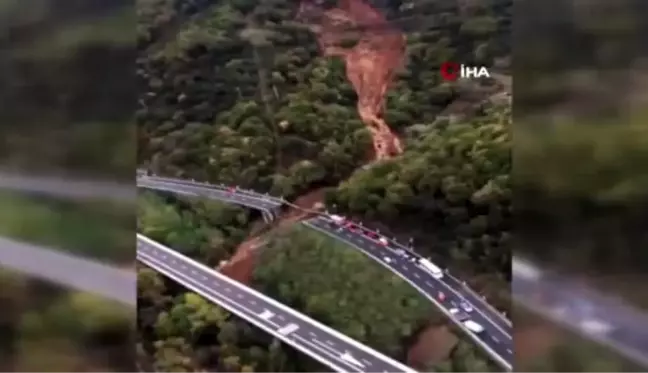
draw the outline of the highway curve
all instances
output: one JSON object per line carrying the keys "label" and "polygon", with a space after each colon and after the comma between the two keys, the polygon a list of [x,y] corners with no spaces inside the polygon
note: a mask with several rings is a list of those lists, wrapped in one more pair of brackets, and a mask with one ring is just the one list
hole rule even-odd
{"label": "highway curve", "polygon": [[[501,366],[505,369],[512,370],[513,353],[512,340],[512,325],[503,315],[481,299],[474,301],[475,295],[464,283],[457,280],[448,274],[441,280],[437,280],[417,266],[393,254],[394,248],[405,248],[392,240],[389,248],[384,247],[360,232],[351,232],[347,230],[341,230],[323,215],[304,222],[308,226],[349,244],[383,265],[405,280],[432,302],[442,311],[479,346]],[[267,211],[278,211],[280,207],[286,204],[284,200],[256,192],[170,178],[144,176],[138,179],[138,186],[181,194],[215,199]],[[469,331],[448,312],[452,308],[457,308],[462,300],[471,301],[475,310],[471,318],[483,325],[486,330],[482,333],[477,334]],[[437,299],[438,291],[443,291],[448,297],[443,303]],[[395,260],[392,264],[386,264],[383,259],[386,255]]]}

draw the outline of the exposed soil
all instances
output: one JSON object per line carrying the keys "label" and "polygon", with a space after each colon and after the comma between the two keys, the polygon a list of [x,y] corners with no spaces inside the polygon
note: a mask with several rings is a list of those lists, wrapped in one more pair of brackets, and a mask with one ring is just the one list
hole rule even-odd
{"label": "exposed soil", "polygon": [[261,236],[251,237],[239,245],[235,253],[230,260],[224,263],[219,267],[219,271],[227,276],[244,284],[249,284],[254,270],[256,255],[256,251],[261,241]]}
{"label": "exposed soil", "polygon": [[[362,122],[366,125],[372,136],[375,161],[387,159],[403,152],[401,141],[391,130],[383,118],[385,103],[385,96],[393,79],[397,69],[401,67],[405,53],[405,36],[401,31],[389,23],[381,13],[362,0],[340,0],[338,7],[326,10],[310,0],[302,0],[297,16],[298,20],[306,22],[317,37],[321,52],[325,57],[342,57],[346,66],[346,74],[358,97],[357,110]],[[350,40],[357,42],[351,47],[346,47],[344,43]]]}
{"label": "exposed soil", "polygon": [[419,335],[415,343],[410,348],[407,355],[407,364],[417,369],[422,371],[431,364],[437,364],[442,362],[447,359],[450,353],[459,340],[447,326],[432,325],[423,330]]}
{"label": "exposed soil", "polygon": [[245,284],[249,284],[255,267],[257,249],[263,241],[264,235],[271,231],[286,228],[298,222],[309,218],[314,215],[317,208],[317,204],[324,198],[324,189],[319,189],[308,192],[296,199],[293,203],[294,207],[290,206],[278,219],[269,225],[262,225],[253,229],[251,236],[238,246],[234,255],[226,262],[219,266],[219,271],[231,278]]}
{"label": "exposed soil", "polygon": [[546,356],[547,352],[559,341],[556,338],[561,334],[549,323],[543,322],[539,322],[528,326],[514,328],[513,340],[515,341],[515,352],[514,366],[524,370],[524,366],[541,357]]}
{"label": "exposed soil", "polygon": [[[299,220],[305,219],[317,212],[322,211],[322,206],[321,204],[324,199],[325,193],[325,188],[319,188],[321,189],[312,190],[302,195],[291,203],[297,207],[289,206],[289,209],[277,220],[280,222],[287,219],[299,217]],[[308,211],[312,211],[312,213],[305,212],[304,210]]]}
{"label": "exposed soil", "polygon": [[[396,72],[401,65],[405,52],[405,38],[402,32],[388,23],[382,14],[361,0],[341,0],[338,8],[325,10],[309,0],[302,0],[297,17],[301,21],[305,21],[316,35],[322,55],[332,57],[340,57],[345,61],[347,77],[358,96],[357,110],[360,117],[372,135],[373,151],[368,163],[388,159],[403,152],[401,141],[391,130],[383,118],[386,94]],[[219,268],[221,272],[238,281],[248,284],[254,271],[257,250],[265,234],[276,229],[281,229],[308,218],[315,214],[324,198],[324,189],[318,189],[298,197],[275,222],[253,231],[252,235],[239,246],[231,259]],[[407,363],[412,366],[424,368],[426,364],[443,362],[459,339],[446,326],[432,325],[420,332],[416,341],[408,350]],[[497,86],[474,94],[469,94],[447,111],[451,113],[475,108],[477,103],[487,97],[494,95],[493,91],[501,91],[501,77],[496,77]],[[340,46],[351,37],[358,41],[351,49]]]}

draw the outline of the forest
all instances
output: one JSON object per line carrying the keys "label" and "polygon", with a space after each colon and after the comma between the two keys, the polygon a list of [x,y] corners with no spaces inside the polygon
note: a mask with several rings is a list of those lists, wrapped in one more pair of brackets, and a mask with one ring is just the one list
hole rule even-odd
{"label": "forest", "polygon": [[[142,93],[138,118],[138,161],[155,173],[237,185],[294,199],[323,189],[327,204],[372,223],[396,221],[399,210],[412,221],[446,222],[445,235],[427,243],[454,247],[474,245],[474,250],[455,250],[463,261],[455,267],[473,274],[497,267],[495,275],[481,281],[506,305],[509,257],[506,239],[510,164],[507,129],[511,109],[505,104],[476,107],[480,119],[449,125],[456,120],[443,111],[460,96],[462,87],[445,86],[428,68],[450,57],[486,63],[506,55],[506,7],[461,9],[429,3],[417,13],[440,14],[438,24],[408,33],[408,59],[387,97],[386,121],[407,140],[406,153],[399,159],[356,172],[370,159],[371,138],[355,110],[356,92],[347,80],[341,60],[321,58],[313,36],[292,18],[297,4],[283,1],[223,2],[199,11],[191,7],[165,8],[172,2],[147,2],[140,8],[140,28],[138,71]],[[302,228],[273,232],[269,246],[263,249],[247,282],[263,292],[395,358],[424,370],[469,371],[497,371],[493,364],[449,326],[447,321],[407,285],[385,273],[368,259]],[[230,314],[209,325],[197,324],[193,303],[198,301],[148,269],[140,269],[141,288],[139,317],[138,360],[149,369],[262,371],[272,369],[303,371],[329,370],[260,333]],[[219,267],[255,229],[250,213],[237,207],[206,207],[213,202],[141,195],[138,230],[210,266]],[[429,356],[429,346],[415,348],[419,336],[426,327],[442,341],[435,356]],[[397,22],[413,17],[417,12],[399,10],[403,3],[381,9]],[[453,153],[457,161],[426,179],[426,166],[444,159]],[[438,203],[416,210],[415,206],[427,195],[436,196]],[[465,161],[475,164],[461,179],[453,180]],[[403,223],[394,229],[394,234],[412,234],[425,243],[420,232],[402,231]],[[465,229],[465,242],[451,238],[453,229]],[[182,22],[172,37],[160,31]],[[458,134],[463,140],[449,145],[437,138],[449,139]],[[486,261],[480,268],[472,266],[471,256]],[[495,223],[491,226],[479,222],[492,213]],[[350,193],[363,188],[368,192],[364,199]],[[482,137],[484,146],[472,149],[472,141]],[[340,286],[327,285],[327,278],[338,278]],[[386,290],[380,297],[370,290],[376,286]],[[492,154],[491,165],[479,162]],[[440,50],[443,56],[430,52],[430,47]],[[372,202],[387,197],[380,207]],[[222,335],[239,332],[237,338]],[[170,317],[176,327],[166,326]],[[386,184],[388,179],[401,183]],[[454,217],[445,213],[454,209]]]}
{"label": "forest", "polygon": [[[563,45],[552,47],[536,28],[556,25],[551,36],[567,30],[570,40],[599,40],[607,31],[595,29],[583,9],[563,6],[560,18],[552,22],[551,13],[527,2],[514,10],[510,1],[371,1],[372,5],[406,36],[406,55],[387,93],[384,120],[404,143],[404,153],[388,161],[371,164],[371,137],[356,110],[357,94],[345,75],[345,65],[340,59],[323,57],[312,31],[296,18],[298,3],[281,0],[204,2],[200,1],[149,0],[139,2],[137,78],[141,95],[138,111],[138,163],[157,174],[223,183],[296,199],[305,195],[324,195],[325,205],[399,238],[413,238],[417,250],[461,275],[502,310],[511,310],[509,290],[512,217],[520,213],[523,245],[515,251],[548,263],[567,256],[587,270],[602,270],[598,263],[615,258],[620,266],[645,264],[609,248],[609,241],[580,241],[579,249],[561,250],[559,222],[571,219],[572,225],[593,211],[608,211],[627,204],[642,193],[641,183],[623,181],[637,173],[637,163],[626,161],[645,157],[644,137],[632,136],[637,130],[588,125],[619,113],[614,104],[585,107],[572,97],[588,92],[602,81],[590,80],[577,90],[567,84],[572,79],[567,67],[549,81],[551,71],[561,67],[560,55],[570,51]],[[548,80],[537,81],[523,70],[522,109],[513,115],[509,101],[497,99],[506,79],[482,82],[481,86],[441,82],[434,68],[446,59],[491,66],[501,77],[511,73],[511,43],[511,16],[524,8],[527,21],[517,35],[529,38],[519,56],[543,71]],[[244,239],[251,213],[235,210],[224,217],[225,226],[204,227],[209,218],[196,218],[185,209],[186,202],[172,201],[183,211],[175,214],[192,223],[176,223],[182,227],[168,239],[198,259],[217,267]],[[262,259],[275,246],[257,257],[254,285],[336,324],[335,316],[319,312],[314,299],[298,297],[295,292],[318,283],[295,284],[296,289],[283,291],[257,281],[274,281],[266,276],[295,276],[292,266]],[[548,350],[538,356],[550,360],[538,369],[556,369],[565,361],[583,361],[582,354],[598,354],[598,350],[584,344],[578,352],[561,343],[559,356]],[[589,135],[552,117],[542,117],[543,108],[556,106],[551,112],[568,112],[593,129]],[[456,349],[433,362],[435,369],[462,371],[460,353]],[[186,339],[176,356],[189,356],[193,368],[205,365]],[[140,340],[144,361],[156,361],[152,333]],[[316,255],[297,245],[280,249],[282,255]],[[601,152],[600,139],[623,140],[624,147],[608,145],[608,153]],[[604,178],[610,167],[620,167],[613,182]],[[314,4],[321,11],[335,7],[333,0]],[[585,166],[584,178],[576,178],[568,170]],[[602,93],[587,102],[614,103]],[[536,226],[553,233],[545,237],[534,236]],[[595,162],[582,162],[594,151],[602,156]],[[307,233],[298,233],[293,242],[306,242]],[[378,347],[396,353],[400,347],[386,345]],[[363,338],[360,323],[351,331]],[[511,133],[515,131],[516,147],[512,150]],[[199,232],[199,240],[186,233],[192,230]],[[372,315],[357,315],[359,323]],[[637,259],[644,251],[630,250]],[[554,131],[538,131],[543,124]],[[545,59],[536,58],[539,49]]]}
{"label": "forest", "polygon": [[[25,175],[48,174],[115,180],[131,180],[135,162],[133,108],[136,99],[131,72],[134,58],[134,15],[130,1],[93,2],[60,0],[7,0],[0,3],[1,46],[0,83],[0,169]],[[0,370],[9,372],[32,371],[131,371],[135,368],[133,343],[135,310],[91,294],[74,291],[0,268]],[[85,257],[119,266],[133,267],[134,206],[100,201],[71,201],[19,192],[1,190],[0,195],[0,236]]]}
{"label": "forest", "polygon": [[[381,266],[358,252],[302,226],[294,226],[271,233],[247,282],[256,289],[355,339],[396,359],[410,361],[424,371],[500,371],[467,341],[458,339],[460,334],[428,301],[395,275],[386,274]],[[201,369],[250,372],[255,371],[325,371],[329,370],[203,298],[190,292],[146,267],[138,269],[138,361],[141,369],[163,371],[193,371]],[[199,198],[179,198],[172,195],[145,192],[140,196],[138,225],[142,233],[195,259],[216,267],[232,256],[232,249],[249,233],[250,225],[246,210]],[[416,345],[417,334],[431,325],[441,336],[454,342],[442,347],[448,352],[427,360],[411,354],[410,348]],[[216,244],[224,250],[213,250]]]}
{"label": "forest", "polygon": [[[132,181],[136,132],[139,164],[163,174],[232,183],[293,198],[317,188],[324,188],[329,203],[394,235],[416,237],[416,245],[456,271],[469,274],[472,281],[504,310],[508,306],[506,265],[511,197],[523,224],[516,223],[517,252],[605,279],[598,285],[623,293],[645,308],[645,292],[627,283],[644,283],[645,247],[646,154],[645,113],[638,109],[643,77],[633,60],[644,52],[646,1],[581,1],[520,1],[513,10],[510,0],[372,1],[407,37],[407,60],[387,95],[386,122],[406,141],[408,174],[395,160],[364,172],[355,170],[366,164],[370,138],[355,110],[356,97],[339,60],[321,57],[312,34],[292,20],[297,4],[282,0],[137,0],[137,23],[129,1],[7,0],[0,5],[0,22],[4,28],[0,94],[4,105],[0,113],[0,159],[3,168],[84,174]],[[86,294],[72,293],[5,271],[0,274],[4,311],[1,316],[0,370],[132,370],[129,312]],[[139,369],[153,371],[194,371],[208,367],[231,371],[286,371],[323,369],[212,305],[146,269],[140,268],[140,325],[145,325],[137,349]],[[127,213],[106,205],[80,206],[10,194],[0,196],[2,234],[120,263],[128,259]],[[215,267],[235,253],[238,244],[256,230],[253,212],[205,202],[168,200],[170,207],[148,195],[140,212],[139,230]],[[453,127],[455,104],[462,112],[466,88],[441,83],[431,67],[450,59],[497,65],[498,71],[515,74],[516,101],[513,164],[490,165],[475,155],[452,153],[464,146],[436,138],[485,136],[487,143],[476,148],[493,158],[510,147],[508,136],[490,144],[511,121],[509,108],[477,107],[478,116]],[[532,331],[552,332],[553,348],[535,354],[527,368],[537,371],[616,371],[632,369],[600,349],[534,319]],[[470,344],[460,342],[432,363],[437,371],[466,371],[486,369]],[[222,333],[218,343],[204,348],[185,333],[188,314],[196,330]],[[411,225],[395,223],[411,214],[445,228],[437,235],[415,231]],[[264,286],[277,297],[286,296],[272,287],[273,267],[259,266],[255,286]],[[447,169],[435,164],[454,154],[475,167],[448,179],[460,162],[450,161]],[[290,237],[336,250],[336,244],[288,231],[271,247]],[[390,189],[382,178],[419,181],[415,187]],[[377,346],[398,355],[405,345],[380,341]],[[98,228],[103,219],[116,228],[106,233]],[[545,334],[527,333],[531,341],[547,340]],[[427,178],[427,160],[440,168]],[[140,52],[134,82],[135,41]],[[356,315],[362,323],[379,315]],[[326,321],[348,326],[321,312]],[[358,190],[374,186],[371,193],[360,195]],[[393,329],[380,332],[391,338],[397,334]],[[378,203],[375,197],[389,197],[389,203]],[[158,331],[152,326],[165,313]],[[456,206],[470,194],[470,204]],[[514,70],[507,62],[511,56],[516,62]],[[431,252],[438,244],[448,250]],[[511,34],[512,18],[519,20]],[[404,208],[407,216],[394,216]],[[418,192],[434,198],[417,198]]]}

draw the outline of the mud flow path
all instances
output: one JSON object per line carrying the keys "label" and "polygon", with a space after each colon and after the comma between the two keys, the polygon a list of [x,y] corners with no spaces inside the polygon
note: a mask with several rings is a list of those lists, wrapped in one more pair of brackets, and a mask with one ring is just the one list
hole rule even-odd
{"label": "mud flow path", "polygon": [[[360,118],[371,133],[373,145],[370,163],[391,158],[403,153],[403,146],[398,136],[394,134],[384,119],[385,97],[397,69],[401,66],[405,52],[406,41],[403,33],[388,22],[382,14],[361,0],[340,0],[337,8],[324,9],[312,0],[302,0],[297,17],[299,21],[308,24],[311,31],[315,33],[322,54],[327,57],[339,57],[345,61],[347,78],[352,85],[358,97],[357,110]],[[323,191],[317,190],[305,194],[295,200],[291,208],[260,235],[253,235],[240,245],[235,254],[219,271],[241,282],[249,284],[254,270],[258,250],[262,245],[262,237],[270,232],[292,225],[312,216],[308,211],[317,210],[324,196]],[[409,363],[430,360],[422,357],[431,351],[439,350],[437,343],[431,343],[425,338],[418,338],[408,357]],[[357,41],[353,47],[345,48],[344,43],[349,40]],[[451,339],[448,344],[452,346],[457,342]]]}
{"label": "mud flow path", "polygon": [[[329,57],[340,57],[345,61],[347,78],[354,88],[358,97],[357,108],[358,114],[369,130],[372,136],[373,150],[371,161],[378,161],[390,158],[403,152],[401,141],[391,130],[383,118],[386,94],[395,74],[396,69],[400,67],[405,53],[405,36],[388,22],[382,14],[361,0],[341,0],[338,7],[326,10],[311,0],[302,0],[296,17],[299,21],[307,23],[316,36],[322,55]],[[259,237],[254,235],[240,245],[234,256],[219,270],[242,282],[248,282],[254,267],[254,254],[259,244]],[[296,223],[310,216],[306,212],[323,199],[323,194],[318,191],[312,191],[296,199],[294,203],[297,208],[291,209],[270,227],[265,232]],[[343,48],[344,41],[358,40],[352,48]]]}
{"label": "mud flow path", "polygon": [[[354,88],[358,97],[357,110],[360,118],[370,131],[373,142],[373,162],[390,158],[403,152],[401,141],[391,130],[383,118],[386,94],[397,69],[401,66],[405,52],[405,37],[403,33],[388,22],[382,14],[361,0],[341,0],[336,8],[324,9],[310,0],[302,0],[296,19],[307,24],[317,37],[321,53],[327,57],[340,57],[345,61],[347,78]],[[344,43],[350,40],[358,42],[352,47],[345,48]]]}

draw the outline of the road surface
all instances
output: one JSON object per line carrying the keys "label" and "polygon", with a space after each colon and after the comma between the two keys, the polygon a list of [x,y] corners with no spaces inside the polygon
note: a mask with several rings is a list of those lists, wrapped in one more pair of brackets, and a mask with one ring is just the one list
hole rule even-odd
{"label": "road surface", "polygon": [[[502,316],[498,313],[493,313],[492,307],[484,307],[479,303],[470,301],[475,293],[465,291],[465,284],[445,274],[441,279],[434,278],[427,272],[419,267],[414,258],[398,254],[397,250],[402,248],[392,243],[386,246],[357,230],[353,232],[346,228],[341,227],[330,219],[320,216],[309,220],[304,223],[308,226],[358,249],[396,274],[410,284],[454,320],[449,311],[452,308],[461,309],[460,303],[468,301],[472,306],[473,310],[469,313],[470,319],[480,324],[485,330],[480,333],[475,333],[466,329],[457,321],[457,325],[461,328],[481,347],[494,359],[507,370],[512,370],[513,358],[513,344],[512,335],[513,329],[511,324],[505,325],[501,322]],[[438,295],[441,291],[445,295],[442,301]]]}
{"label": "road surface", "polygon": [[338,372],[416,372],[410,368],[361,344],[326,326],[299,313],[282,304],[195,261],[139,234],[137,240],[137,254],[138,260],[255,325]]}
{"label": "road surface", "polygon": [[626,357],[648,368],[648,314],[627,304],[623,300],[606,296],[571,279],[553,272],[542,270],[528,261],[520,258],[514,258],[512,289],[515,301],[524,307],[568,328],[584,337],[609,347]]}
{"label": "road surface", "polygon": [[131,306],[136,306],[136,275],[134,271],[129,271],[75,256],[58,250],[42,248],[37,246],[0,237],[0,267],[9,269],[78,290],[90,292]]}
{"label": "road surface", "polygon": [[[386,254],[394,256],[392,252],[361,234],[340,229],[323,216],[311,219],[304,224],[349,244],[387,267],[409,283],[453,319],[447,311],[451,308],[457,308],[462,300],[470,301],[476,294],[467,290],[464,284],[449,276],[443,281],[437,280],[414,264],[403,259],[389,265],[381,258]],[[176,179],[145,176],[138,178],[138,186],[178,193],[203,196],[262,210],[272,209],[276,212],[282,202],[273,197],[253,192]],[[512,325],[499,312],[486,304],[483,299],[473,302],[474,311],[470,313],[471,319],[484,327],[485,332],[478,334],[468,331],[461,323],[455,321],[459,327],[497,362],[507,370],[512,370],[513,353],[512,334]],[[436,295],[442,290],[447,296],[445,302],[439,303]]]}
{"label": "road surface", "polygon": [[21,174],[9,173],[0,171],[0,189],[11,190],[26,193],[42,194],[60,198],[73,199],[105,199],[120,202],[134,202],[136,197],[136,188],[132,185],[124,185],[106,181],[70,179],[65,177],[41,176],[26,174]]}
{"label": "road surface", "polygon": [[204,186],[197,183],[187,183],[160,178],[151,178],[145,176],[137,179],[137,186],[148,189],[164,191],[191,196],[198,196],[206,198],[214,199],[243,206],[262,211],[264,220],[268,222],[274,219],[282,203],[274,197],[232,189]]}

